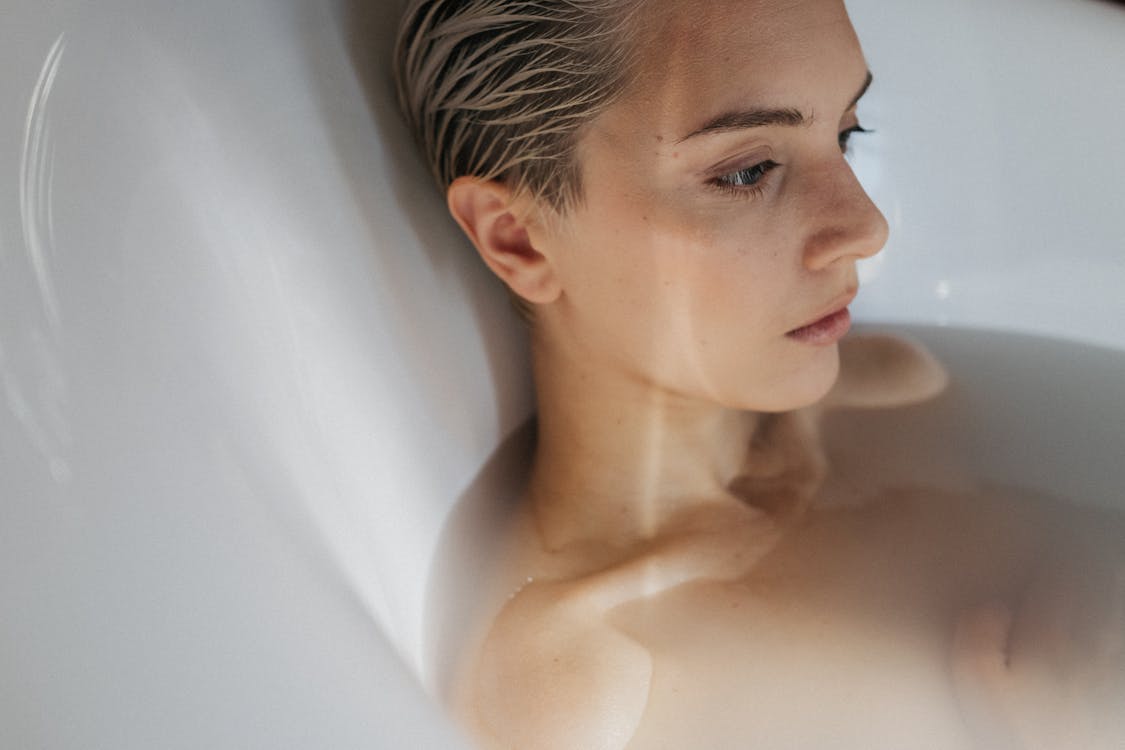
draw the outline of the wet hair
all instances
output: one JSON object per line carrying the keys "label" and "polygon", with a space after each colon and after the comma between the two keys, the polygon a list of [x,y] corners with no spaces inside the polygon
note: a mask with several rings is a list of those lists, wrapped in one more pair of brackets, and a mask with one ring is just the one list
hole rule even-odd
{"label": "wet hair", "polygon": [[576,148],[583,127],[613,102],[628,83],[632,14],[640,0],[410,0],[400,25],[395,52],[395,75],[400,106],[442,192],[461,175],[502,181],[517,193],[525,193],[562,214],[582,200],[582,183]]}

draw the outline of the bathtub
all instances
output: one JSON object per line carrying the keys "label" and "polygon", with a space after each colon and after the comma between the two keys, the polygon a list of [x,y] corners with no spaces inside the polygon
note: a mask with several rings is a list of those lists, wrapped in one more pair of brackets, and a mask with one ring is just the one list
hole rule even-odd
{"label": "bathtub", "polygon": [[[247,0],[238,3],[19,1],[6,7],[0,34],[0,474],[0,748],[462,748],[440,702],[474,606],[473,575],[484,569],[526,462],[522,426],[532,411],[524,335],[497,283],[487,275],[444,213],[393,107],[385,59],[398,2]],[[856,140],[855,168],[893,225],[889,248],[862,268],[863,292],[853,312],[867,327],[897,327],[925,340],[951,365],[955,387],[935,405],[833,425],[829,436],[865,431],[861,450],[890,474],[1025,485],[1037,491],[1121,507],[1125,364],[1125,153],[1113,124],[1125,121],[1125,8],[1097,0],[891,4],[854,0],[850,5],[877,80],[860,113],[879,136]]]}

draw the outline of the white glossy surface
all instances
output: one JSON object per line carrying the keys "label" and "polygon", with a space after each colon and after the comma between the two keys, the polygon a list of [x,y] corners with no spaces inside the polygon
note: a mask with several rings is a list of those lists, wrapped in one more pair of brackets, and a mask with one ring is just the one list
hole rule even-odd
{"label": "white glossy surface", "polygon": [[1125,117],[1125,4],[1096,0],[953,0],[917,3],[847,0],[877,82],[860,107],[861,119],[878,134],[854,140],[861,174],[892,225],[888,249],[867,264],[863,277],[867,285],[854,309],[858,318],[993,328],[1059,336],[1125,348],[1125,210],[1125,144],[1120,135]]}
{"label": "white glossy surface", "polygon": [[0,747],[438,747],[449,733],[408,672],[424,672],[422,641],[425,583],[443,519],[502,436],[526,416],[528,404],[522,337],[501,292],[464,247],[420,169],[390,101],[383,55],[395,14],[382,4],[257,1],[230,3],[59,2],[6,5],[0,29],[0,440],[4,492],[0,512]]}
{"label": "white glossy surface", "polygon": [[[435,555],[469,569],[488,552],[475,533],[448,550],[438,546],[442,525],[457,499],[493,499],[512,471],[485,460],[530,410],[521,333],[501,294],[460,240],[425,177],[390,102],[383,56],[397,2],[251,0],[237,2],[18,0],[5,6],[0,23],[0,596],[0,746],[60,748],[448,747],[457,742],[417,682],[445,668],[450,654],[426,652],[426,587]],[[851,2],[878,81],[862,111],[879,135],[860,143],[859,164],[897,232],[887,253],[869,268],[858,317],[1009,327],[1125,346],[1124,214],[1117,210],[1125,166],[1113,123],[1124,119],[1125,9],[1093,0],[907,4]],[[457,617],[440,596],[434,608],[441,632]]]}

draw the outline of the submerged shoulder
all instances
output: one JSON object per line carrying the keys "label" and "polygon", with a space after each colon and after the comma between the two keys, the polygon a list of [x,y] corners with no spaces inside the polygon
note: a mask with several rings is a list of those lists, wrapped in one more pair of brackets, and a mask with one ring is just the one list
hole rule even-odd
{"label": "submerged shoulder", "polygon": [[869,334],[846,339],[840,345],[840,374],[836,384],[825,400],[825,406],[852,408],[886,408],[904,406],[925,401],[938,395],[947,387],[949,378],[945,369],[932,353],[919,343],[898,336]]}
{"label": "submerged shoulder", "polygon": [[607,623],[601,614],[569,595],[567,584],[531,584],[514,597],[496,619],[481,652],[476,673],[476,716],[492,747],[525,750],[569,750],[576,747],[597,750],[620,750],[628,744],[640,722],[646,706],[653,666],[649,651]]}

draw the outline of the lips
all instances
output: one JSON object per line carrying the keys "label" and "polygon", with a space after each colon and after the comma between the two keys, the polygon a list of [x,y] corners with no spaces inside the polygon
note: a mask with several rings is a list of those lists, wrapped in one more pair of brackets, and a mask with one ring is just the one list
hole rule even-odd
{"label": "lips", "polygon": [[851,318],[847,307],[839,311],[831,314],[811,324],[787,333],[787,336],[801,342],[816,345],[824,345],[834,343],[839,340],[851,329]]}
{"label": "lips", "polygon": [[836,300],[827,307],[827,311],[822,313],[809,323],[785,334],[790,338],[800,342],[815,345],[825,345],[837,342],[851,329],[851,317],[847,305],[853,300],[857,294],[853,291]]}

